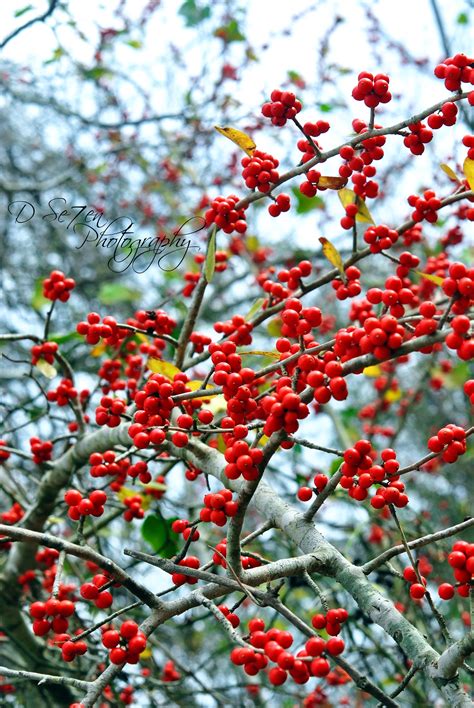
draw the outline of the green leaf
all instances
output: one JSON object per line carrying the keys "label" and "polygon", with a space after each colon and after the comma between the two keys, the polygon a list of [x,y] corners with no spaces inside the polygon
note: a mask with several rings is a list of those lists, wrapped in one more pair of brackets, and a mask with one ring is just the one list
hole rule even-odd
{"label": "green leaf", "polygon": [[204,272],[207,283],[211,283],[213,276],[214,276],[215,266],[216,240],[217,226],[218,225],[214,225],[210,234],[207,251]]}
{"label": "green leaf", "polygon": [[14,13],[14,16],[15,18],[20,17],[28,12],[33,9],[33,5],[31,4],[28,5],[18,10]]}
{"label": "green leaf", "polygon": [[332,460],[329,468],[329,472],[331,476],[338,470],[341,465],[343,461],[341,458],[336,458]]}
{"label": "green leaf", "polygon": [[44,65],[48,65],[57,61],[66,53],[62,47],[57,47],[54,51],[52,57],[44,62]]}
{"label": "green leaf", "polygon": [[324,113],[327,113],[333,110],[333,109],[332,105],[325,103],[320,103],[319,105],[318,103],[319,110]]}
{"label": "green leaf", "polygon": [[233,18],[227,25],[219,27],[215,30],[214,35],[223,39],[227,43],[238,41],[245,41],[245,37],[240,31],[237,21]]}
{"label": "green leaf", "polygon": [[141,292],[125,285],[113,282],[105,283],[100,287],[98,295],[99,300],[102,304],[111,305],[121,302],[136,302],[141,296]]}
{"label": "green leaf", "polygon": [[32,307],[36,310],[40,310],[44,305],[50,302],[48,299],[43,296],[43,278],[36,279],[34,290],[32,296],[31,303]]}
{"label": "green leaf", "polygon": [[131,47],[135,49],[139,49],[142,48],[143,44],[140,40],[129,40],[124,43]]}
{"label": "green leaf", "polygon": [[72,331],[65,334],[61,334],[57,333],[49,335],[48,341],[53,341],[58,344],[62,344],[67,343],[74,340],[82,340],[82,336],[76,331]]}
{"label": "green leaf", "polygon": [[468,13],[462,12],[457,16],[457,23],[463,25],[469,24],[469,18],[467,14]]}
{"label": "green leaf", "polygon": [[247,321],[251,320],[254,315],[260,310],[263,305],[265,301],[265,298],[257,298],[254,302],[247,314],[245,316],[245,321]]}
{"label": "green leaf", "polygon": [[303,195],[297,187],[292,187],[291,190],[297,201],[296,208],[296,212],[299,214],[304,214],[315,209],[321,209],[324,207],[324,203],[322,199],[318,196],[310,198]]}
{"label": "green leaf", "polygon": [[143,538],[153,549],[153,551],[163,557],[169,558],[177,553],[178,549],[178,544],[176,536],[171,530],[171,525],[175,519],[165,519],[160,512],[156,512],[147,516],[144,521],[141,527],[141,534]]}
{"label": "green leaf", "polygon": [[178,11],[178,12],[184,19],[187,27],[193,27],[210,17],[211,13],[210,7],[206,5],[203,6],[197,3],[196,0],[185,0]]}
{"label": "green leaf", "polygon": [[101,67],[97,66],[90,69],[84,69],[82,73],[84,78],[96,81],[100,79],[105,77],[109,77],[113,76],[113,72],[109,68]]}

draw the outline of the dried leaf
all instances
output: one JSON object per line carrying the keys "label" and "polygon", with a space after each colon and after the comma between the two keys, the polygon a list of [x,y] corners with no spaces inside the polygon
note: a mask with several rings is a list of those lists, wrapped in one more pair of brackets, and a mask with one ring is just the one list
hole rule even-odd
{"label": "dried leaf", "polygon": [[43,359],[39,359],[37,363],[36,362],[36,367],[43,375],[49,379],[53,379],[57,375],[57,371],[54,366],[53,366]]}
{"label": "dried leaf", "polygon": [[415,270],[416,273],[422,277],[430,281],[436,285],[441,286],[443,282],[444,278],[443,277],[430,274]]}
{"label": "dried leaf", "polygon": [[328,239],[322,237],[318,239],[322,245],[323,249],[323,253],[329,262],[338,269],[340,273],[345,281],[345,276],[344,267],[341,255],[337,249]]}
{"label": "dried leaf", "polygon": [[463,165],[463,171],[468,183],[471,190],[474,190],[474,160],[468,157],[465,158]]}
{"label": "dried leaf", "polygon": [[347,179],[339,176],[321,176],[318,181],[318,187],[322,187],[330,189],[339,190],[347,183]]}
{"label": "dried leaf", "polygon": [[232,141],[246,153],[251,158],[256,147],[254,141],[244,132],[234,128],[227,126],[226,127],[214,126],[217,131]]}
{"label": "dried leaf", "polygon": [[270,351],[253,350],[251,351],[240,351],[239,354],[240,356],[245,355],[265,356],[279,360],[280,358],[280,354],[276,352]]}
{"label": "dried leaf", "polygon": [[151,370],[154,373],[160,374],[166,377],[172,381],[176,374],[181,373],[179,369],[171,363],[155,358],[149,358],[147,362],[147,368]]}

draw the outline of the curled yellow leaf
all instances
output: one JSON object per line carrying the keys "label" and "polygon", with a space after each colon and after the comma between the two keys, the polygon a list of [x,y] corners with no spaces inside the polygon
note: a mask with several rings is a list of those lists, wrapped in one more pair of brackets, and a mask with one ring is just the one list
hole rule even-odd
{"label": "curled yellow leaf", "polygon": [[379,365],[372,365],[374,366],[369,366],[364,368],[362,373],[367,376],[370,377],[377,377],[381,375],[381,369]]}
{"label": "curled yellow leaf", "polygon": [[468,183],[471,190],[474,190],[474,160],[468,157],[465,158],[463,165],[463,171]]}
{"label": "curled yellow leaf", "polygon": [[318,239],[322,245],[323,249],[323,253],[329,262],[338,269],[343,279],[345,280],[345,276],[344,267],[343,263],[342,258],[338,250],[328,239],[322,237]]}
{"label": "curled yellow leaf", "polygon": [[444,278],[443,277],[430,274],[415,270],[416,273],[422,277],[430,281],[436,285],[441,286],[443,282]]}
{"label": "curled yellow leaf", "polygon": [[256,145],[252,138],[244,132],[228,126],[222,127],[216,125],[215,128],[218,132],[228,138],[244,151],[251,158],[256,148]]}
{"label": "curled yellow leaf", "polygon": [[452,168],[448,165],[444,163],[440,163],[440,167],[444,173],[448,176],[450,180],[455,182],[459,182],[459,178],[458,177]]}
{"label": "curled yellow leaf", "polygon": [[386,392],[384,396],[384,400],[389,403],[396,402],[402,397],[402,392],[400,388],[398,388],[394,390],[391,389]]}
{"label": "curled yellow leaf", "polygon": [[354,191],[346,188],[338,190],[338,195],[342,205],[345,207],[351,204],[356,204],[358,209],[356,216],[356,221],[360,222],[373,224],[375,223],[368,209],[364,200],[356,195]]}
{"label": "curled yellow leaf", "polygon": [[55,377],[57,373],[57,371],[54,366],[53,366],[43,359],[39,359],[37,363],[36,362],[36,367],[46,378],[51,379]]}

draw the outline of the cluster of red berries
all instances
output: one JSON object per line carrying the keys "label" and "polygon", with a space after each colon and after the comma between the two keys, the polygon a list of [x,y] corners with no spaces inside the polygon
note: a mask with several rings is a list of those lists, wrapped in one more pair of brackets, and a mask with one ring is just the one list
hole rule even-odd
{"label": "cluster of red berries", "polygon": [[54,402],[59,406],[69,405],[67,404],[78,397],[78,392],[74,385],[72,380],[68,378],[63,378],[56,389],[47,392],[47,401]]}
{"label": "cluster of red berries", "polygon": [[391,276],[385,280],[385,289],[375,288],[370,288],[367,292],[366,298],[370,304],[375,305],[382,303],[388,308],[391,315],[398,318],[402,317],[405,313],[405,306],[413,307],[416,299],[412,290],[406,286],[410,283],[405,284],[403,280],[397,276]]}
{"label": "cluster of red berries", "polygon": [[359,279],[361,274],[360,270],[355,266],[349,266],[345,271],[345,282],[339,277],[334,279],[331,284],[333,289],[335,290],[336,298],[341,301],[359,295],[361,291],[361,287]]}
{"label": "cluster of red berries", "polygon": [[61,302],[65,302],[69,299],[71,291],[76,285],[74,278],[67,278],[63,272],[58,270],[53,270],[48,277],[43,280],[43,296],[51,301],[60,300]]}
{"label": "cluster of red berries", "polygon": [[392,247],[397,241],[399,236],[398,231],[383,224],[375,226],[369,226],[364,233],[364,240],[370,247],[371,253],[379,253],[383,250],[386,250]]}
{"label": "cluster of red berries", "polygon": [[91,581],[83,583],[80,588],[80,594],[83,599],[93,601],[96,607],[100,609],[107,609],[113,604],[113,597],[109,590],[103,589],[110,584],[110,578],[103,573],[99,573],[94,575]]}
{"label": "cluster of red berries", "polygon": [[[463,541],[456,541],[452,547],[452,550],[447,559],[450,566],[452,567],[455,580],[459,583],[456,587],[458,594],[462,597],[468,597],[472,590],[471,586],[474,575],[474,544]],[[450,594],[447,589],[445,594]],[[448,596],[442,599],[450,599]]]}
{"label": "cluster of red berries", "polygon": [[315,196],[318,190],[318,184],[321,177],[321,173],[314,169],[310,169],[306,174],[306,180],[299,185],[299,189],[302,194],[307,197],[311,198]]}
{"label": "cluster of red berries", "polygon": [[246,481],[253,481],[257,479],[259,475],[258,465],[260,464],[263,458],[263,453],[261,449],[257,448],[251,448],[249,444],[244,440],[238,438],[231,434],[225,436],[226,449],[224,455],[227,464],[224,471],[227,478],[233,480],[237,479],[242,475]]}
{"label": "cluster of red berries", "polygon": [[126,478],[130,468],[130,460],[126,458],[116,461],[116,454],[112,451],[107,451],[102,454],[96,452],[91,454],[89,458],[89,462],[91,466],[90,471],[90,475],[94,478],[104,477],[108,475],[114,475],[114,480],[110,486],[113,491],[118,491],[123,484]]}
{"label": "cluster of red berries", "polygon": [[456,262],[449,265],[448,276],[443,280],[442,289],[447,296],[455,299],[451,310],[456,314],[462,314],[468,310],[474,300],[474,267],[469,269],[462,263]]}
{"label": "cluster of red berries", "polygon": [[472,160],[474,160],[474,135],[467,135],[463,137],[462,142],[464,146],[468,148],[467,157]]}
{"label": "cluster of red berries", "polygon": [[403,143],[410,151],[414,155],[422,155],[425,149],[424,146],[432,140],[433,136],[432,132],[422,121],[409,124],[408,128],[410,132],[403,138]]}
{"label": "cluster of red berries", "polygon": [[82,516],[87,516],[91,515],[95,517],[101,516],[104,511],[104,505],[107,500],[107,496],[105,492],[101,490],[95,490],[89,493],[88,497],[84,497],[78,490],[70,489],[64,495],[64,500],[69,507],[68,512],[69,518],[75,521],[79,521]]}
{"label": "cluster of red berries", "polygon": [[96,409],[95,415],[96,423],[99,425],[106,425],[111,428],[116,427],[120,424],[122,415],[126,412],[126,401],[118,398],[113,398],[109,396],[103,396],[101,399],[100,404]]}
{"label": "cluster of red berries", "polygon": [[176,669],[174,662],[171,659],[164,664],[163,671],[161,675],[161,680],[165,682],[172,682],[180,680],[181,675]]}
{"label": "cluster of red berries", "polygon": [[455,124],[458,111],[457,105],[452,102],[446,102],[441,108],[439,112],[431,115],[428,117],[427,122],[431,129],[436,130],[444,126],[451,126]]}
{"label": "cluster of red berries", "polygon": [[311,622],[314,628],[320,631],[324,630],[331,636],[336,636],[341,632],[342,626],[348,619],[348,613],[346,609],[342,608],[329,609],[325,614],[319,613],[313,616]]}
{"label": "cluster of red berries", "polygon": [[171,529],[175,533],[182,534],[184,540],[187,541],[191,535],[192,537],[191,541],[196,541],[200,539],[200,534],[196,527],[187,520],[185,519],[177,519],[172,522]]}
{"label": "cluster of red berries", "polygon": [[262,193],[266,193],[270,191],[271,184],[277,182],[279,178],[279,174],[277,168],[280,162],[270,154],[259,150],[255,150],[251,157],[246,156],[240,161],[243,168],[242,175],[246,185],[250,189],[257,189]]}
{"label": "cluster of red berries", "polygon": [[[186,583],[189,584],[195,584],[198,582],[198,578],[188,575],[181,573],[173,573],[171,577],[172,582],[177,586],[180,586]],[[195,569],[199,569],[200,565],[199,559],[195,556],[187,556],[178,563],[179,566]]]}
{"label": "cluster of red berries", "polygon": [[46,342],[42,344],[34,344],[31,350],[32,364],[35,365],[37,364],[39,360],[43,360],[50,364],[54,364],[54,357],[58,349],[58,344],[55,342]]}
{"label": "cluster of red berries", "polygon": [[281,329],[282,336],[287,337],[297,338],[303,335],[310,333],[312,329],[317,327],[321,324],[322,316],[320,309],[316,307],[304,307],[300,300],[296,298],[289,298],[286,302],[280,316],[283,323]]}
{"label": "cluster of red berries", "polygon": [[143,507],[143,496],[137,494],[132,496],[124,498],[124,505],[127,507],[123,514],[124,521],[130,522],[134,519],[143,519],[145,511]]}
{"label": "cluster of red berries", "polygon": [[381,103],[387,103],[391,100],[392,96],[389,90],[389,77],[385,74],[379,73],[374,75],[368,72],[361,72],[358,76],[358,84],[352,91],[352,96],[355,100],[364,101],[365,105],[371,108],[375,108]]}
{"label": "cluster of red berries", "polygon": [[[143,389],[137,392],[134,400],[137,410],[134,416],[134,421],[129,428],[129,434],[135,446],[141,449],[147,448],[150,444],[158,446],[162,444],[166,436],[165,432],[161,426],[168,425],[170,417],[174,404],[172,396],[190,391],[185,385],[188,380],[184,373],[174,374],[173,382],[161,374],[152,374],[147,381]],[[175,431],[171,437],[172,443],[178,447],[185,447],[189,440],[188,435],[181,431]],[[196,407],[200,407],[201,402],[191,400],[184,405],[190,413]],[[153,429],[147,432],[149,428]]]}
{"label": "cluster of red berries", "polygon": [[[318,637],[312,637],[306,642],[305,647],[294,655],[288,651],[293,643],[293,637],[291,633],[273,628],[265,631],[265,624],[263,620],[256,618],[249,621],[249,647],[238,647],[232,650],[230,657],[233,664],[242,666],[247,674],[252,676],[257,674],[268,666],[269,661],[273,662],[278,665],[269,669],[268,676],[271,685],[281,685],[287,680],[288,675],[298,684],[304,684],[313,676],[320,677],[327,676],[331,670],[328,660],[322,656],[338,656],[343,652],[345,647],[342,639],[334,637],[326,641]],[[328,612],[339,613],[347,615],[345,610],[332,610]]]}
{"label": "cluster of red berries", "polygon": [[[322,492],[326,486],[329,480],[325,474],[319,473],[315,475],[313,482],[314,487],[318,493]],[[305,486],[298,488],[297,496],[300,501],[305,502],[309,501],[312,498],[314,490],[311,487]]]}
{"label": "cluster of red berries", "polygon": [[[214,555],[213,553],[212,559],[213,563],[227,569],[227,564],[225,559],[227,550],[227,540],[225,537],[221,542],[216,545]],[[243,569],[245,570],[261,566],[261,562],[257,558],[246,555],[243,552],[241,560]]]}
{"label": "cluster of red berries", "polygon": [[244,346],[252,343],[252,339],[251,334],[253,326],[250,322],[246,322],[244,317],[241,315],[234,315],[231,319],[223,322],[219,321],[214,324],[214,329],[217,333],[222,334],[229,338],[231,342],[235,342],[239,346]]}
{"label": "cluster of red berries", "polygon": [[[62,660],[66,662],[72,662],[77,656],[84,655],[87,651],[87,645],[85,641],[80,639],[73,641],[70,635],[66,633],[57,634],[54,640],[54,645],[61,647]],[[79,630],[76,634],[80,634]],[[76,703],[71,705],[77,705]]]}
{"label": "cluster of red berries", "polygon": [[134,621],[130,620],[125,620],[118,631],[104,626],[101,639],[103,646],[110,650],[109,654],[110,662],[116,665],[121,665],[125,663],[134,664],[138,663],[140,655],[146,648],[147,644],[146,635],[142,632]]}
{"label": "cluster of red berries", "polygon": [[204,522],[210,522],[221,527],[225,525],[228,517],[234,517],[238,510],[238,502],[232,500],[232,492],[228,489],[224,488],[218,492],[206,494],[203,499],[204,507],[200,512],[200,520]]}
{"label": "cluster of red berries", "polygon": [[283,429],[289,434],[295,433],[298,429],[299,425],[298,421],[305,418],[309,415],[309,410],[307,405],[303,403],[298,393],[292,389],[290,377],[283,376],[278,380],[275,392],[269,396],[265,396],[262,400],[262,408],[266,415],[268,416],[264,427],[264,434],[269,437],[276,431]]}
{"label": "cluster of red berries", "polygon": [[32,603],[29,608],[29,615],[34,619],[32,628],[35,635],[40,636],[45,636],[52,629],[54,633],[58,634],[67,631],[69,624],[68,618],[75,612],[75,606],[73,602],[69,600],[61,600],[51,597],[45,602],[37,601]]}
{"label": "cluster of red berries", "polygon": [[[190,336],[189,340],[193,347],[195,353],[201,353],[205,350],[203,349],[210,344],[212,340],[210,336],[197,332],[192,332]],[[217,259],[217,253],[216,256]]]}
{"label": "cluster of red berries", "polygon": [[451,464],[456,462],[458,457],[466,453],[466,432],[462,427],[450,423],[439,430],[437,434],[429,438],[427,445],[430,451],[436,453],[442,453],[441,456],[444,462]]}
{"label": "cluster of red berries", "polygon": [[349,496],[361,502],[368,497],[368,489],[375,484],[379,485],[375,495],[371,498],[371,506],[376,509],[381,509],[389,503],[401,508],[408,504],[408,496],[404,493],[405,487],[397,475],[400,465],[396,457],[396,452],[390,448],[383,449],[380,454],[381,458],[381,464],[374,464],[376,455],[369,440],[360,440],[344,452],[343,463],[340,469],[342,476],[339,483],[341,487],[348,490]]}
{"label": "cluster of red berries", "polygon": [[238,616],[234,613],[230,611],[228,607],[224,605],[219,605],[218,608],[234,628],[237,628],[240,624],[240,620]]}
{"label": "cluster of red berries", "polygon": [[413,600],[421,600],[426,593],[426,589],[427,581],[425,577],[416,572],[414,568],[408,565],[403,572],[403,576],[406,581],[410,583],[409,591],[410,595]]}
{"label": "cluster of red berries", "polygon": [[105,343],[112,346],[117,344],[120,337],[124,337],[129,335],[129,331],[118,329],[116,321],[113,317],[107,316],[103,318],[101,324],[101,318],[99,314],[95,312],[90,312],[87,316],[87,320],[79,322],[76,327],[76,331],[81,335],[85,336],[87,343],[91,345],[98,344],[101,338],[105,339]]}
{"label": "cluster of red berries", "polygon": [[211,203],[210,208],[206,211],[204,216],[207,227],[214,223],[226,233],[230,234],[235,231],[241,235],[246,231],[247,227],[245,219],[245,213],[243,208],[238,210],[235,208],[239,198],[235,195],[230,195],[225,198],[220,196],[216,197]]}
{"label": "cluster of red berries", "polygon": [[50,441],[43,441],[37,437],[31,437],[29,441],[31,450],[33,457],[33,462],[38,465],[51,460],[52,456],[53,447],[53,443]]}
{"label": "cluster of red berries", "polygon": [[[474,84],[474,69],[472,65],[474,64],[474,59],[469,57],[462,53],[458,53],[452,57],[449,57],[435,67],[434,73],[437,78],[444,79],[444,83],[447,90],[452,91],[459,91],[461,87],[461,83],[467,83]],[[472,100],[474,101],[474,95]]]}
{"label": "cluster of red berries", "polygon": [[[127,320],[127,324],[146,330],[148,334],[155,333],[158,335],[163,334],[171,335],[177,324],[176,320],[163,310],[158,309],[156,310],[140,310],[136,312],[134,318]],[[103,321],[105,322],[105,317]]]}
{"label": "cluster of red berries", "polygon": [[271,93],[270,97],[271,101],[264,103],[261,110],[264,117],[271,118],[271,122],[277,126],[284,126],[287,120],[293,119],[302,110],[302,104],[296,97],[294,93],[287,91],[283,91],[275,89]]}
{"label": "cluster of red berries", "polygon": [[411,217],[413,221],[418,222],[425,220],[431,223],[435,223],[438,218],[437,210],[441,207],[441,200],[438,198],[433,190],[425,190],[423,196],[411,195],[408,198],[408,202],[410,206],[414,207]]}
{"label": "cluster of red berries", "polygon": [[289,195],[282,193],[275,198],[275,202],[268,207],[269,214],[273,217],[277,217],[283,212],[289,211],[291,203]]}
{"label": "cluster of red berries", "polygon": [[[289,290],[295,290],[301,286],[301,278],[310,276],[312,269],[312,265],[309,260],[304,260],[289,269],[283,269],[278,272],[277,276],[279,281],[285,283]],[[271,292],[271,289],[264,282],[263,289],[267,292]]]}
{"label": "cluster of red berries", "polygon": [[379,360],[389,359],[392,353],[402,345],[406,333],[404,329],[392,315],[385,315],[379,318],[373,317],[367,318],[361,328],[351,327],[339,330],[336,335],[336,342],[334,346],[334,352],[343,362],[363,354],[371,353]]}
{"label": "cluster of red berries", "polygon": [[21,506],[18,502],[14,502],[10,509],[0,513],[0,517],[1,521],[5,524],[12,525],[18,523],[24,515],[24,511]]}

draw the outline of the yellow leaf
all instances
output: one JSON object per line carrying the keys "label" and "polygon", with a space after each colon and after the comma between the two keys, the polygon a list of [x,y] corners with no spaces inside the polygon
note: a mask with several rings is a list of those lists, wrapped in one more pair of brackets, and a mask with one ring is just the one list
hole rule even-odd
{"label": "yellow leaf", "polygon": [[452,168],[448,165],[444,163],[440,163],[440,167],[442,170],[450,179],[451,180],[455,182],[459,182],[459,179]]}
{"label": "yellow leaf", "polygon": [[358,206],[358,211],[356,215],[356,221],[360,222],[373,224],[375,223],[368,209],[364,200],[359,197],[350,189],[345,188],[338,191],[338,195],[341,202],[344,207],[354,203]]}
{"label": "yellow leaf", "polygon": [[268,436],[264,435],[262,435],[258,442],[258,445],[262,447],[268,442],[269,438]]}
{"label": "yellow leaf", "polygon": [[374,366],[369,366],[363,369],[363,374],[369,377],[377,377],[381,375],[381,369],[379,365],[372,365]]}
{"label": "yellow leaf", "polygon": [[143,483],[139,481],[139,484],[147,490],[150,489],[158,491],[163,492],[167,490],[167,485],[162,483],[153,481],[147,483]]}
{"label": "yellow leaf", "polygon": [[224,395],[220,394],[211,398],[210,402],[206,405],[206,409],[209,409],[215,415],[227,410],[227,403],[225,399]]}
{"label": "yellow leaf", "polygon": [[415,270],[416,273],[422,277],[430,281],[439,286],[442,285],[444,279],[443,277],[430,274]]}
{"label": "yellow leaf", "polygon": [[282,322],[279,318],[277,318],[270,321],[267,326],[267,331],[270,336],[275,337],[279,337],[281,336],[281,332]]}
{"label": "yellow leaf", "polygon": [[322,187],[330,189],[339,190],[347,183],[347,179],[339,176],[321,176],[318,181],[317,187]]}
{"label": "yellow leaf", "polygon": [[152,652],[151,648],[147,647],[140,653],[139,657],[141,660],[145,660],[150,658],[152,656]]}
{"label": "yellow leaf", "polygon": [[90,353],[92,357],[98,357],[105,353],[106,349],[106,345],[104,342],[100,342],[94,347],[93,348]]}
{"label": "yellow leaf", "polygon": [[228,126],[224,127],[214,126],[217,131],[232,141],[246,153],[251,158],[256,147],[254,141],[244,132]]}
{"label": "yellow leaf", "polygon": [[239,354],[240,356],[245,355],[265,356],[268,357],[280,360],[280,354],[276,352],[268,351],[253,350],[249,351],[240,351]]}
{"label": "yellow leaf", "polygon": [[337,249],[328,239],[322,237],[318,239],[322,245],[323,249],[323,253],[327,260],[338,269],[341,275],[345,281],[345,276],[344,267],[341,255]]}
{"label": "yellow leaf", "polygon": [[142,342],[147,343],[149,340],[148,336],[140,332],[136,333],[135,332],[135,336],[138,340]]}
{"label": "yellow leaf", "polygon": [[163,361],[159,359],[155,358],[149,358],[147,362],[147,366],[153,373],[157,373],[162,375],[166,377],[172,381],[175,375],[181,373],[179,369],[171,363]]}
{"label": "yellow leaf", "polygon": [[402,392],[400,388],[398,388],[395,390],[390,389],[386,392],[384,396],[384,400],[390,403],[398,401],[402,396]]}
{"label": "yellow leaf", "polygon": [[[202,387],[203,381],[195,380],[186,383],[186,387],[193,391],[199,391]],[[216,396],[219,394],[212,394],[206,395],[204,392],[203,395],[193,400],[206,400],[211,399],[212,396]],[[212,384],[208,383],[206,386],[206,389],[210,389],[214,388]]]}
{"label": "yellow leaf", "polygon": [[471,190],[474,190],[474,160],[468,157],[465,158],[463,165],[463,171],[468,183]]}
{"label": "yellow leaf", "polygon": [[39,359],[37,363],[36,362],[36,367],[43,375],[49,379],[53,379],[56,375],[57,371],[54,366],[53,366],[43,359]]}
{"label": "yellow leaf", "polygon": [[250,253],[255,253],[260,247],[260,243],[258,237],[253,235],[254,236],[247,236],[245,243],[245,244],[247,248]]}

